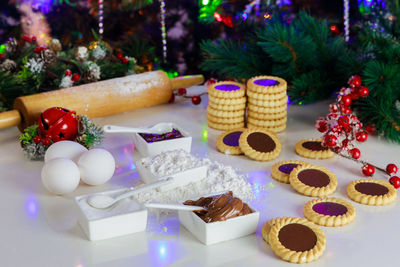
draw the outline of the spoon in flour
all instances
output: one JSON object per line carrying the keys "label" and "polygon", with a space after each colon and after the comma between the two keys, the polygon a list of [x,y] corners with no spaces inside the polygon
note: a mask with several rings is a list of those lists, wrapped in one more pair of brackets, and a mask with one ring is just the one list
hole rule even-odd
{"label": "spoon in flour", "polygon": [[141,133],[158,134],[162,134],[168,132],[172,132],[173,128],[171,123],[167,123],[163,122],[157,124],[150,128],[140,128],[126,127],[110,125],[105,125],[103,128],[104,132],[109,133]]}
{"label": "spoon in flour", "polygon": [[87,203],[92,207],[98,209],[105,209],[110,207],[121,200],[132,196],[161,186],[170,183],[173,179],[173,177],[169,177],[167,178],[159,181],[143,186],[139,188],[132,189],[115,197],[113,197],[106,195],[99,194],[91,196],[87,198]]}

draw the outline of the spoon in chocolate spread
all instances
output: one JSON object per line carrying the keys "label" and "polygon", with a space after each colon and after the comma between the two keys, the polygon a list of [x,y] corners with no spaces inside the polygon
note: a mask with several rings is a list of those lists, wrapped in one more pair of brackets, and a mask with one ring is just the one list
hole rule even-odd
{"label": "spoon in chocolate spread", "polygon": [[173,129],[173,124],[169,123],[162,122],[157,124],[150,128],[142,128],[126,127],[110,125],[105,125],[103,128],[104,132],[109,133],[141,133],[158,134],[162,134],[167,132],[171,132]]}

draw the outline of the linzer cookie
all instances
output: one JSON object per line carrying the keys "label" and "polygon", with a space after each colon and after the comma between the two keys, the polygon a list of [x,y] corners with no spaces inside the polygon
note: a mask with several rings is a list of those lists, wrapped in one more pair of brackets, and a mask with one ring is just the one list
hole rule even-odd
{"label": "linzer cookie", "polygon": [[254,112],[264,114],[278,113],[287,111],[287,104],[277,107],[272,107],[274,108],[268,107],[258,106],[256,105],[248,104],[248,108],[249,112]]}
{"label": "linzer cookie", "polygon": [[273,113],[260,113],[248,110],[248,117],[253,119],[262,120],[273,120],[286,119],[287,117],[287,112],[285,109],[283,112]]}
{"label": "linzer cookie", "polygon": [[249,97],[248,99],[248,103],[253,105],[260,106],[264,107],[277,108],[287,105],[288,97],[285,95],[283,98],[279,99],[270,100],[256,99]]}
{"label": "linzer cookie", "polygon": [[284,90],[278,93],[266,94],[262,93],[258,93],[251,91],[247,90],[246,95],[250,98],[264,100],[276,100],[284,98],[286,95],[286,90]]}
{"label": "linzer cookie", "polygon": [[335,175],[329,170],[323,167],[309,164],[305,165],[306,164],[299,166],[292,170],[289,180],[292,187],[298,192],[302,194],[307,196],[318,197],[322,197],[327,196],[335,192],[337,185],[337,180]]}
{"label": "linzer cookie", "polygon": [[208,106],[207,109],[207,113],[212,116],[226,118],[239,117],[243,117],[244,120],[245,110],[245,109],[234,111],[226,111],[213,109],[212,107]]}
{"label": "linzer cookie", "polygon": [[209,104],[212,105],[229,105],[227,106],[236,105],[241,105],[246,104],[247,97],[231,98],[219,98],[211,96],[209,96]]}
{"label": "linzer cookie", "polygon": [[306,158],[317,159],[325,159],[333,157],[336,154],[328,148],[329,147],[323,145],[321,139],[306,139],[298,142],[295,146],[295,150],[297,154],[301,156]]}
{"label": "linzer cookie", "polygon": [[309,164],[309,163],[302,161],[294,160],[290,160],[288,161],[284,161],[278,162],[273,165],[271,169],[271,176],[276,180],[287,184],[291,183],[289,181],[290,174],[294,168],[299,167],[297,166],[305,165]]}
{"label": "linzer cookie", "polygon": [[207,123],[209,127],[214,129],[219,130],[225,131],[233,129],[242,128],[244,127],[244,121],[236,123],[221,123],[213,122],[209,120],[208,121]]}
{"label": "linzer cookie", "polygon": [[208,107],[209,107],[216,110],[223,111],[232,111],[245,110],[246,106],[245,102],[244,102],[240,104],[231,104],[227,105],[223,104],[217,104],[213,102],[209,101]]}
{"label": "linzer cookie", "polygon": [[234,117],[220,117],[214,116],[208,113],[207,114],[207,120],[216,123],[229,124],[233,124],[237,123],[244,122],[244,116]]}
{"label": "linzer cookie", "polygon": [[208,92],[210,96],[218,98],[234,98],[243,97],[245,94],[245,86],[242,84],[236,82],[228,81],[221,81],[223,82],[218,82],[208,87]]}
{"label": "linzer cookie", "polygon": [[356,202],[367,205],[375,205],[373,206],[382,205],[386,205],[391,203],[395,201],[397,196],[397,192],[391,184],[387,182],[382,180],[372,179],[362,179],[351,182],[347,187],[347,194],[349,198]]}
{"label": "linzer cookie", "polygon": [[273,159],[277,157],[281,150],[281,145],[279,140],[274,133],[269,131],[264,128],[254,128],[245,130],[240,137],[239,142],[240,148],[246,156],[252,159],[260,161],[268,161]]}
{"label": "linzer cookie", "polygon": [[266,222],[262,227],[261,231],[263,239],[268,245],[269,243],[268,238],[271,228],[275,223],[278,219],[279,220],[283,218],[275,218]]}
{"label": "linzer cookie", "polygon": [[247,81],[247,90],[255,93],[268,94],[278,94],[282,92],[286,92],[287,86],[287,84],[285,80],[281,78],[272,76],[258,76],[252,78]]}
{"label": "linzer cookie", "polygon": [[[273,127],[264,127],[262,128],[266,129],[271,132],[275,133],[279,133],[285,130],[286,128],[286,124],[282,124],[284,125],[280,125]],[[254,125],[249,122],[247,124],[247,128],[260,128],[260,126]]]}
{"label": "linzer cookie", "polygon": [[238,128],[240,129],[236,129],[228,131],[223,133],[218,137],[216,145],[218,150],[219,151],[225,154],[232,155],[236,155],[243,154],[239,146],[239,139],[242,133],[245,129],[243,128]]}
{"label": "linzer cookie", "polygon": [[326,239],[324,233],[319,227],[305,219],[294,217],[286,217],[275,221],[275,223],[272,227],[268,236],[268,240],[272,250],[274,251],[276,255],[286,261],[294,263],[307,263],[318,259],[324,252],[326,245]]}
{"label": "linzer cookie", "polygon": [[304,207],[303,212],[305,217],[309,220],[319,225],[324,226],[333,227],[342,226],[351,223],[355,218],[355,210],[352,204],[345,200],[337,198],[322,198],[309,201]]}
{"label": "linzer cookie", "polygon": [[260,127],[274,127],[286,124],[287,120],[287,117],[282,118],[278,119],[263,120],[255,119],[249,116],[248,118],[248,122],[253,125],[256,125]]}

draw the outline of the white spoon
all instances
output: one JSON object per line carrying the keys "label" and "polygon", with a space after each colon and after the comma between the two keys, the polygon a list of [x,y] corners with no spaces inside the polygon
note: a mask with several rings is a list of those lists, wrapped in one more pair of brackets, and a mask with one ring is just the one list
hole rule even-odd
{"label": "white spoon", "polygon": [[91,196],[87,198],[87,203],[92,207],[98,209],[105,209],[110,207],[122,199],[130,197],[139,193],[153,189],[169,183],[173,180],[173,177],[168,177],[168,178],[143,186],[139,188],[129,190],[129,191],[115,197],[113,197],[106,195],[99,194]]}
{"label": "white spoon", "polygon": [[162,134],[167,132],[171,132],[173,129],[172,124],[163,122],[164,123],[159,123],[150,128],[142,128],[126,127],[110,125],[105,125],[103,128],[104,132],[109,133],[143,133],[158,134]]}
{"label": "white spoon", "polygon": [[173,204],[155,203],[146,203],[143,205],[147,208],[165,209],[176,210],[196,211],[200,210],[204,210],[204,208],[200,206],[194,206],[177,204]]}

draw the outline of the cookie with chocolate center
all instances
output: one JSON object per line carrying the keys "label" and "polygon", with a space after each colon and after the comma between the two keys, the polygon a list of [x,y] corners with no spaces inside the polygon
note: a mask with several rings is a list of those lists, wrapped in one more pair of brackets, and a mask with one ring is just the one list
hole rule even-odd
{"label": "cookie with chocolate center", "polygon": [[245,155],[252,159],[260,161],[268,161],[273,159],[277,157],[281,150],[281,145],[279,140],[275,134],[269,131],[264,128],[252,128],[244,131],[240,137],[239,142],[239,146]]}
{"label": "cookie with chocolate center", "polygon": [[362,204],[369,205],[386,205],[396,201],[397,193],[395,189],[391,184],[387,182],[382,180],[372,179],[363,179],[354,181],[347,186],[347,194],[352,200]]}
{"label": "cookie with chocolate center", "polygon": [[322,140],[320,139],[305,139],[300,141],[296,144],[295,149],[296,153],[301,156],[306,158],[317,159],[325,159],[333,157],[335,153],[329,149],[329,147],[323,145]]}

